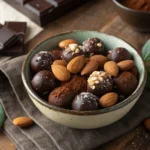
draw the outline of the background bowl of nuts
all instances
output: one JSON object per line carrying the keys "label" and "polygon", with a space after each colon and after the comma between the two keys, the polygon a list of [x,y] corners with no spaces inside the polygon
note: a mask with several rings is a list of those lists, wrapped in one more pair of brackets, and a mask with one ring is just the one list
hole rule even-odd
{"label": "background bowl of nuts", "polygon": [[22,67],[22,77],[23,83],[31,99],[37,108],[46,116],[52,120],[62,125],[73,128],[84,129],[90,129],[102,127],[116,122],[129,112],[140,96],[145,86],[146,78],[146,70],[142,58],[133,47],[121,39],[111,35],[94,31],[70,31],[72,32],[63,33],[50,38],[40,44],[29,53]]}

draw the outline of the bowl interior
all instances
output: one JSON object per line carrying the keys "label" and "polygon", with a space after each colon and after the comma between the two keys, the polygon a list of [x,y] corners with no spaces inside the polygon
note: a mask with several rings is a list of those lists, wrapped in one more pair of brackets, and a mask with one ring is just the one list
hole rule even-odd
{"label": "bowl interior", "polygon": [[[111,35],[107,35],[107,34],[94,31],[73,31],[71,32],[65,33],[57,35],[48,39],[40,44],[28,54],[26,61],[25,61],[22,73],[23,81],[25,84],[26,88],[28,88],[28,92],[37,99],[41,99],[39,97],[34,91],[31,86],[31,80],[30,63],[31,59],[34,55],[35,54],[41,51],[47,51],[55,49],[58,47],[58,43],[63,40],[66,39],[75,39],[80,45],[81,43],[89,38],[99,38],[104,42],[105,46],[105,48],[107,51],[115,49],[117,47],[123,47],[130,51],[134,59],[139,72],[139,83],[137,88],[132,95],[127,98],[127,99],[122,102],[115,105],[109,108],[106,108],[99,111],[104,112],[111,109],[112,110],[118,107],[121,107],[118,105],[122,105],[122,106],[132,101],[131,98],[134,93],[136,93],[142,85],[145,77],[145,70],[143,62],[141,58],[134,48],[124,41],[123,40]],[[46,102],[42,102],[42,99],[41,102],[46,104],[47,106]],[[63,108],[59,108],[59,109],[63,110]],[[55,106],[50,106],[56,108]],[[70,110],[68,111],[73,111],[71,110]]]}

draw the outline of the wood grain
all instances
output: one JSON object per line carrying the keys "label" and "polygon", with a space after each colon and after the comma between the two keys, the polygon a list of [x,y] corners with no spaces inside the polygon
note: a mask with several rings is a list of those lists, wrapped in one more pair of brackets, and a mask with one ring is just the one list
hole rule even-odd
{"label": "wood grain", "polygon": [[[142,33],[135,31],[123,22],[121,21],[119,17],[116,17],[117,15],[113,7],[112,1],[108,0],[93,0],[71,12],[47,25],[42,33],[41,33],[26,45],[26,53],[33,49],[36,45],[40,43],[46,39],[61,32],[63,32],[71,30],[93,30],[100,31],[115,35],[120,37],[132,44],[136,47],[139,53],[141,49],[146,40],[150,37],[150,34]],[[116,139],[96,149],[97,150],[150,150],[150,135],[145,129],[142,124],[140,126],[135,129]],[[2,148],[5,150],[14,150],[14,146],[11,147],[12,143],[11,142],[4,134],[0,132],[0,150],[1,150],[1,145],[6,147]]]}

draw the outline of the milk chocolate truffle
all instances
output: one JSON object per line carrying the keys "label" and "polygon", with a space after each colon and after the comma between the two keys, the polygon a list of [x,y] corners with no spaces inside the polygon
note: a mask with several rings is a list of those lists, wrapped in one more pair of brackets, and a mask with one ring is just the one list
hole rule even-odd
{"label": "milk chocolate truffle", "polygon": [[81,93],[75,97],[74,101],[73,99],[72,108],[73,110],[84,111],[93,110],[97,110],[98,108],[98,97],[90,93],[86,92],[83,92]]}
{"label": "milk chocolate truffle", "polygon": [[120,47],[117,48],[111,51],[109,51],[110,53],[108,56],[108,58],[109,60],[117,62],[117,63],[124,60],[130,60],[132,57],[130,53],[129,53],[127,49]]}
{"label": "milk chocolate truffle", "polygon": [[112,91],[113,87],[113,80],[110,74],[104,71],[95,71],[89,76],[88,80],[87,91],[94,94],[95,95],[99,97],[107,93]]}
{"label": "milk chocolate truffle", "polygon": [[69,82],[64,83],[59,87],[53,90],[50,94],[48,100],[50,104],[60,107],[66,108],[70,106],[73,100],[76,95],[82,92],[85,92],[87,89],[87,82],[85,78],[80,76],[76,76],[78,75],[74,76],[73,77]]}
{"label": "milk chocolate truffle", "polygon": [[91,56],[95,54],[103,54],[104,52],[104,44],[100,39],[96,38],[89,38],[89,39],[83,42],[83,50],[85,53],[86,54]]}
{"label": "milk chocolate truffle", "polygon": [[33,77],[33,78],[31,82],[33,89],[37,92],[41,94],[46,94],[52,90],[56,87],[55,77],[53,75],[50,71],[43,70],[39,72]]}
{"label": "milk chocolate truffle", "polygon": [[37,72],[41,71],[42,70],[50,70],[51,69],[51,65],[53,62],[53,58],[52,54],[47,51],[42,51],[38,53],[34,55],[34,56],[31,60],[30,66],[31,66],[32,71]]}
{"label": "milk chocolate truffle", "polygon": [[116,86],[120,92],[122,94],[126,96],[128,96],[132,94],[136,88],[138,84],[138,82],[136,78],[132,73],[128,72],[124,72],[122,73],[116,78],[114,78],[114,82]]}
{"label": "milk chocolate truffle", "polygon": [[61,58],[62,54],[62,50],[51,50],[50,53],[52,54],[53,58],[53,60],[59,60],[63,58]]}
{"label": "milk chocolate truffle", "polygon": [[62,51],[62,59],[66,61],[67,62],[68,62],[75,57],[80,56],[78,55],[83,55],[83,50],[82,52],[81,46],[80,46],[77,44],[69,44],[69,45],[66,49]]}

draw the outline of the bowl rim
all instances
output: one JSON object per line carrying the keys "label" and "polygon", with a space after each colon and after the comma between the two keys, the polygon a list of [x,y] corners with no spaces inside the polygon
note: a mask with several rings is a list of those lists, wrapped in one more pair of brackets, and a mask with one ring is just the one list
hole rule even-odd
{"label": "bowl rim", "polygon": [[122,4],[117,0],[112,0],[116,5],[122,8],[132,12],[146,14],[150,14],[150,11],[143,11],[132,9],[128,7],[127,7]]}
{"label": "bowl rim", "polygon": [[[132,102],[134,99],[138,97],[140,92],[143,91],[143,87],[145,86],[146,82],[147,74],[145,65],[141,57],[133,46],[124,40],[116,36],[114,36],[110,34],[105,33],[96,31],[84,30],[75,30],[71,31],[63,32],[48,38],[37,45],[28,53],[23,63],[22,68],[21,74],[22,80],[26,90],[30,97],[32,97],[37,102],[46,107],[49,109],[60,112],[75,115],[81,115],[85,116],[92,115],[97,115],[107,113],[121,108]],[[46,102],[39,96],[38,95],[32,88],[32,87],[28,85],[26,75],[25,73],[27,62],[28,59],[35,49],[49,40],[56,37],[71,33],[75,33],[73,32],[89,32],[100,33],[105,35],[110,36],[118,40],[120,40],[126,43],[133,48],[136,54],[137,55],[138,55],[141,60],[143,69],[144,69],[143,74],[144,72],[143,79],[134,92],[127,98],[121,102],[117,104],[107,108],[100,109],[100,110],[82,111],[72,110],[59,107],[52,105],[47,102]]]}

